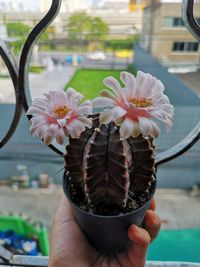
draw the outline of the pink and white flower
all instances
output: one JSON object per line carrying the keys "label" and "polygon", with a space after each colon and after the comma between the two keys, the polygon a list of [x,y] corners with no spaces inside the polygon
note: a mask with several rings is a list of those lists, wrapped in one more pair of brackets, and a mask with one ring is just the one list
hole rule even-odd
{"label": "pink and white flower", "polygon": [[31,134],[43,139],[46,144],[50,144],[55,139],[57,143],[62,144],[64,143],[65,137],[69,135],[73,138],[79,138],[80,134],[84,131],[86,127],[91,128],[92,126],[92,121],[85,116],[92,114],[92,103],[89,99],[81,103],[79,102],[83,99],[83,95],[77,92],[73,88],[69,88],[66,92],[59,90],[49,91],[48,93],[44,94],[45,98],[38,98],[34,99],[32,105],[28,110],[26,114],[33,116],[30,121],[31,124],[30,128]]}
{"label": "pink and white flower", "polygon": [[131,136],[136,137],[141,133],[145,136],[159,137],[160,131],[159,127],[153,119],[158,119],[166,124],[168,131],[172,126],[173,116],[174,110],[167,96],[163,94],[164,88],[162,82],[151,75],[138,71],[136,77],[128,72],[121,72],[120,77],[125,86],[123,89],[119,83],[114,77],[108,77],[104,79],[104,84],[112,90],[106,90],[101,91],[100,96],[93,100],[94,106],[99,107],[109,107],[100,116],[100,122],[104,124],[114,121],[120,126],[120,134],[122,138],[128,138]]}

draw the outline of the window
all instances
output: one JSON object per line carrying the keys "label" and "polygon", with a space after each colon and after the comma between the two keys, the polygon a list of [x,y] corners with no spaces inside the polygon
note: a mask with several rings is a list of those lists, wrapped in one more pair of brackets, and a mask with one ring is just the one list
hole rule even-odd
{"label": "window", "polygon": [[163,20],[163,25],[166,27],[173,27],[173,18],[171,17],[165,17]]}
{"label": "window", "polygon": [[184,23],[183,19],[180,17],[164,17],[163,22],[164,27],[183,27],[185,26]]}
{"label": "window", "polygon": [[175,17],[174,19],[173,17],[173,26],[176,27],[184,27],[185,26],[184,23],[183,19],[179,17]]}
{"label": "window", "polygon": [[198,50],[198,46],[200,45],[196,42],[174,42],[173,44],[172,51],[179,52],[197,52]]}
{"label": "window", "polygon": [[[185,27],[185,25],[183,19],[180,17],[164,17],[163,20],[163,26],[166,27]],[[196,22],[200,25],[200,19],[198,16],[196,19],[195,17]]]}

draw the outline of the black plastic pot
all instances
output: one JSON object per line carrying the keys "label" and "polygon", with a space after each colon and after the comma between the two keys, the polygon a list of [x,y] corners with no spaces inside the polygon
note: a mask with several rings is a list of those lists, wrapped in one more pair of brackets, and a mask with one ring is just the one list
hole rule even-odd
{"label": "black plastic pot", "polygon": [[[131,224],[142,225],[146,210],[149,208],[151,200],[147,201],[143,206],[136,210],[130,213],[114,216],[103,216],[90,213],[86,212],[80,208],[74,203],[72,201],[68,189],[68,180],[65,175],[63,178],[63,189],[65,194],[72,206],[75,217],[81,229],[88,239],[91,244],[99,251],[105,254],[112,254],[117,253],[125,249],[128,245],[130,241],[129,241],[127,232],[128,228]],[[156,183],[154,183],[151,192],[153,197],[156,187]]]}

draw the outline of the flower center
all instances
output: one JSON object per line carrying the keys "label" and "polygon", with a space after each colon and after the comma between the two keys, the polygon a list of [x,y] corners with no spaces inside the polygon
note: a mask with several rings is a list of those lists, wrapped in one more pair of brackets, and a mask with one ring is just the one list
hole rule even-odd
{"label": "flower center", "polygon": [[135,99],[134,98],[128,101],[136,105],[136,107],[140,107],[144,108],[152,105],[152,100],[150,99],[145,98]]}
{"label": "flower center", "polygon": [[66,115],[69,111],[69,109],[65,106],[61,107],[60,107],[54,110],[53,113],[61,117],[65,117]]}

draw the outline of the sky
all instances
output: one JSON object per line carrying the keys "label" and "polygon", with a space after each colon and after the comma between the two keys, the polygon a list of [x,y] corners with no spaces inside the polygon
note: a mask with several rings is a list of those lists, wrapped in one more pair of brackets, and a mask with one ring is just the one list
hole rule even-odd
{"label": "sky", "polygon": [[0,0],[0,3],[4,2],[5,3],[8,5],[10,3],[11,3],[16,6],[17,6],[21,3],[22,3],[25,9],[31,9],[36,10],[38,7],[39,0],[33,0],[35,1],[29,0]]}
{"label": "sky", "polygon": [[[14,4],[15,6],[19,6],[20,3],[22,3],[24,7],[24,9],[26,9],[37,10],[39,5],[39,0],[0,0],[0,3],[4,2],[5,3],[8,5],[10,3]],[[88,0],[88,4],[92,1],[97,1],[95,0]]]}

